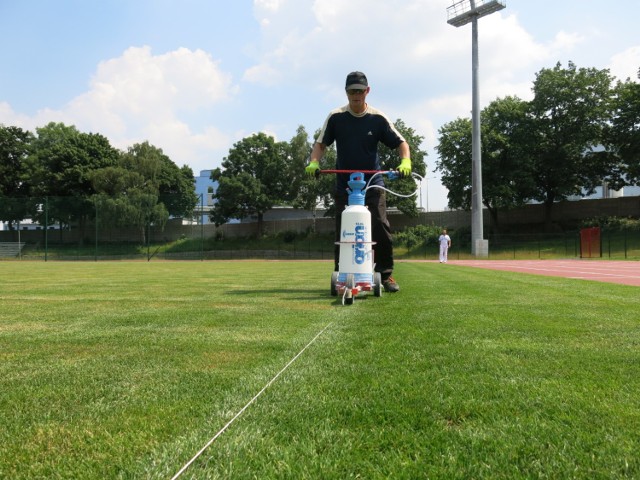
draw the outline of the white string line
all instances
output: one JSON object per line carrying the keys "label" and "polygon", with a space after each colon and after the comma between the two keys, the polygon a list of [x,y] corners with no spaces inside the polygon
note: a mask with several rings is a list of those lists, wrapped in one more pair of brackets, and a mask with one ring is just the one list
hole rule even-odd
{"label": "white string line", "polygon": [[229,422],[206,443],[202,449],[195,454],[170,480],[176,480],[219,436],[263,393],[297,358],[301,356],[304,351],[310,346],[331,326],[333,322],[330,322],[294,357],[255,395]]}

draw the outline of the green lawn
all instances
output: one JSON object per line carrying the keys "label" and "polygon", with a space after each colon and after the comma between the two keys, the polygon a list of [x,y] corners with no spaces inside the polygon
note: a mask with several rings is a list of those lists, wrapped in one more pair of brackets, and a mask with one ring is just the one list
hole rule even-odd
{"label": "green lawn", "polygon": [[4,262],[0,264],[0,479],[99,479],[170,478],[324,328],[328,327],[280,377],[187,469],[181,478],[207,479],[482,478],[640,478],[640,291],[637,287],[494,271],[433,263],[399,263],[395,275],[403,290],[397,294],[359,299],[345,307],[329,295],[331,262],[199,261],[193,262]]}

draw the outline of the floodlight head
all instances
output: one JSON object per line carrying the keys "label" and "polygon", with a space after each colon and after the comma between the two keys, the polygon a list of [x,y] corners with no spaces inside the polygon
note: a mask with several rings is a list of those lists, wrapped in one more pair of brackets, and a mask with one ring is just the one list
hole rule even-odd
{"label": "floodlight head", "polygon": [[505,0],[459,0],[451,6],[447,8],[447,23],[456,27],[462,26],[470,22],[475,18],[480,18],[505,8]]}

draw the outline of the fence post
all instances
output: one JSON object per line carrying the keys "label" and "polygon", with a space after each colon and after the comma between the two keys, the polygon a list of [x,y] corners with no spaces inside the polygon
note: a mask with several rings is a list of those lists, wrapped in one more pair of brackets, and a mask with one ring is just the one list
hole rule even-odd
{"label": "fence post", "polygon": [[201,261],[204,261],[204,193],[201,193],[201,213],[200,217],[201,229]]}
{"label": "fence post", "polygon": [[97,200],[94,201],[95,215],[95,244],[94,259],[97,263],[98,259],[98,207]]}
{"label": "fence post", "polygon": [[45,211],[45,262],[47,262],[48,258],[48,196],[45,196],[45,207],[44,205]]}

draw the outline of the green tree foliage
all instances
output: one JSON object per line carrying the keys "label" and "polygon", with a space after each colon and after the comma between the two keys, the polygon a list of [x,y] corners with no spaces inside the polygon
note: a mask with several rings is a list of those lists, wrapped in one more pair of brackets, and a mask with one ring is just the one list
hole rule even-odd
{"label": "green tree foliage", "polygon": [[124,157],[124,164],[131,170],[140,172],[157,194],[159,202],[163,204],[170,215],[177,217],[183,217],[190,218],[193,214],[194,208],[198,201],[198,197],[195,193],[195,181],[192,169],[186,165],[180,168],[159,148],[151,145],[147,141],[130,147]]}
{"label": "green tree foliage", "polygon": [[[296,136],[290,141],[291,155],[294,160],[292,164],[295,171],[294,175],[301,176],[299,182],[292,183],[294,200],[292,204],[295,208],[301,208],[314,212],[318,206],[322,206],[327,210],[326,216],[334,216],[334,206],[333,195],[335,188],[335,178],[331,175],[321,175],[316,178],[307,178],[303,168],[309,163],[309,153],[312,147],[304,127],[299,127]],[[399,119],[395,122],[396,127],[409,143],[411,150],[413,171],[422,176],[426,175],[425,152],[419,149],[424,137],[417,135],[414,129],[407,127],[403,121]],[[388,206],[395,206],[405,213],[413,216],[417,215],[417,207],[414,195],[404,198],[388,195]],[[386,170],[394,170],[399,166],[400,160],[396,151],[380,145],[379,151],[382,168]],[[389,184],[388,188],[403,195],[409,195],[417,191],[417,183],[412,177],[408,179],[396,180]],[[335,144],[326,149],[325,153],[320,162],[321,170],[335,169],[336,163],[336,155]],[[319,129],[315,134],[314,139],[319,135]]]}
{"label": "green tree foliage", "polygon": [[[292,164],[296,174],[302,178],[292,193],[294,197],[292,205],[296,208],[304,209],[313,212],[315,221],[317,208],[322,205],[330,216],[333,206],[333,199],[332,195],[335,189],[335,178],[331,175],[321,175],[310,179],[303,168],[309,163],[309,156],[312,146],[308,139],[308,135],[304,127],[300,126],[295,137],[290,141],[292,156],[295,160]],[[335,169],[336,155],[335,146],[333,145],[326,149],[324,156],[320,161],[320,170]],[[315,134],[314,139],[320,134],[319,129]]]}
{"label": "green tree foliage", "polygon": [[18,127],[0,125],[0,197],[5,197],[0,200],[0,220],[9,222],[9,228],[13,228],[13,224],[25,218],[29,213],[29,205],[22,197],[29,195],[29,178],[27,161],[33,138],[33,134]]}
{"label": "green tree foliage", "polygon": [[613,156],[612,161],[616,163],[617,168],[612,174],[612,184],[616,189],[627,185],[640,185],[640,84],[628,79],[624,82],[618,82],[614,89],[614,96],[612,102],[613,119],[606,133],[606,141],[607,149]]}
{"label": "green tree foliage", "polygon": [[610,119],[610,103],[612,78],[607,70],[599,70],[592,68],[578,68],[571,61],[565,69],[559,63],[552,69],[543,69],[537,74],[533,89],[534,97],[529,106],[529,132],[524,149],[534,177],[535,189],[532,198],[544,203],[546,223],[550,223],[553,204],[570,196],[592,193],[611,169],[606,156],[590,153],[597,147],[603,144],[605,128]]}
{"label": "green tree foliage", "polygon": [[258,235],[262,236],[264,213],[276,205],[281,205],[293,200],[290,186],[293,180],[288,165],[291,159],[289,145],[285,142],[276,142],[273,138],[263,133],[258,133],[237,142],[224,159],[221,167],[212,171],[212,179],[218,182],[218,188],[214,196],[216,202],[210,217],[217,226],[233,218],[257,217]]}
{"label": "green tree foliage", "polygon": [[307,176],[304,169],[308,162],[309,151],[311,147],[309,141],[307,132],[303,126],[299,126],[296,131],[296,135],[289,141],[289,159],[287,167],[291,179],[290,190],[290,196],[292,199],[292,204],[295,206],[302,204],[304,208],[313,203],[312,200],[306,201],[305,196],[299,193],[307,182]]}
{"label": "green tree foliage", "polygon": [[398,245],[405,246],[409,251],[426,246],[431,246],[437,249],[438,243],[438,239],[442,231],[442,227],[431,225],[418,225],[413,227],[406,227],[403,231],[395,233],[394,238],[394,242]]}
{"label": "green tree foliage", "polygon": [[[498,210],[517,206],[528,200],[536,200],[545,203],[546,222],[550,222],[553,204],[570,196],[591,193],[614,168],[611,158],[598,152],[598,146],[602,145],[610,116],[611,78],[607,70],[578,69],[571,61],[566,69],[559,64],[552,69],[544,69],[538,73],[533,87],[534,97],[530,103],[511,97],[493,101],[481,114],[483,190],[483,203],[488,207],[496,222]],[[443,184],[449,189],[449,207],[470,209],[471,189],[471,120],[460,118],[441,127],[437,150],[440,157],[437,169],[441,171]]]}
{"label": "green tree foliage", "polygon": [[436,163],[436,170],[441,171],[441,182],[448,190],[448,206],[453,209],[459,209],[470,210],[471,206],[472,147],[472,124],[470,118],[458,118],[442,126],[439,130],[439,141],[436,147],[439,159]]}
{"label": "green tree foliage", "polygon": [[[404,196],[391,195],[387,195],[387,202],[389,206],[396,207],[401,211],[407,215],[415,217],[418,213],[418,209],[416,201],[416,197],[411,195],[417,191],[418,185],[414,177],[391,181],[386,181],[386,187],[393,191]],[[397,119],[394,124],[396,128],[403,136],[409,145],[411,153],[412,167],[412,172],[416,173],[422,177],[426,177],[426,164],[425,160],[427,153],[420,148],[424,138],[416,133],[414,129],[406,125],[401,119]],[[383,170],[396,170],[400,163],[400,158],[395,150],[390,149],[381,143],[379,149],[381,164]]]}
{"label": "green tree foliage", "polygon": [[87,220],[93,216],[94,212],[92,197],[95,192],[91,180],[91,173],[95,170],[114,165],[118,159],[119,153],[103,135],[91,133],[81,133],[73,126],[67,126],[61,123],[50,123],[46,126],[35,130],[38,136],[34,139],[31,160],[33,164],[32,185],[32,195],[54,197],[49,200],[49,219],[68,225],[77,222],[82,233]]}
{"label": "green tree foliage", "polygon": [[481,114],[482,132],[482,161],[483,175],[490,179],[483,187],[483,194],[487,206],[496,224],[498,220],[498,210],[522,206],[532,195],[535,187],[533,183],[529,165],[522,147],[528,132],[526,126],[527,102],[515,97],[508,97],[501,99],[497,99],[486,107]]}
{"label": "green tree foliage", "polygon": [[[120,156],[117,165],[108,167],[94,171],[90,177],[97,193],[94,199],[101,224],[120,227],[127,226],[139,228],[143,244],[146,240],[145,230],[152,225],[163,227],[171,214],[178,216],[191,216],[197,199],[193,189],[193,177],[190,168],[180,169],[158,148],[146,142],[132,146]],[[190,180],[184,174],[191,174]]]}

